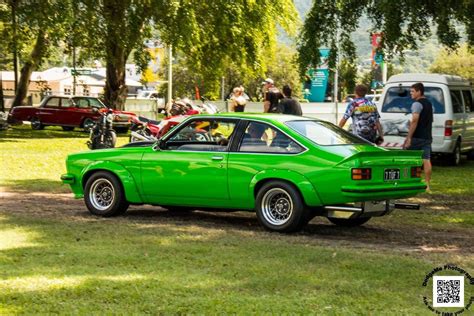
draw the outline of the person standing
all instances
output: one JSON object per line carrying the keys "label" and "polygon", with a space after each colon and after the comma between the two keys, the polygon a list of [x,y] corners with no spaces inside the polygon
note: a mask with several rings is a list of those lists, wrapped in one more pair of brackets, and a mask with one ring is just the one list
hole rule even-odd
{"label": "person standing", "polygon": [[430,159],[431,157],[432,132],[433,116],[433,108],[431,103],[424,95],[424,85],[421,83],[416,83],[411,86],[410,93],[412,99],[416,101],[411,106],[412,117],[408,133],[403,145],[403,149],[414,150],[422,150],[423,166],[425,177],[425,181],[428,192],[430,189],[430,183],[432,171],[432,167]]}
{"label": "person standing", "polygon": [[231,103],[231,111],[234,112],[244,112],[245,104],[246,106],[247,101],[243,93],[244,89],[241,85],[240,87],[236,87],[233,89],[233,93],[230,99]]}
{"label": "person standing", "polygon": [[274,82],[271,78],[267,78],[262,84],[264,85],[264,112],[267,113],[281,113],[281,109],[279,107],[279,100],[283,98],[283,97],[279,89],[274,86]]}
{"label": "person standing", "polygon": [[286,114],[302,116],[302,111],[300,103],[296,100],[297,99],[292,98],[292,90],[290,86],[289,85],[285,85],[282,90],[283,94],[283,98],[279,102],[279,106],[281,109],[283,114]]}
{"label": "person standing", "polygon": [[[352,120],[352,129],[354,134],[367,140],[373,143],[378,142],[383,143],[383,131],[379,120],[380,118],[376,105],[365,97],[368,90],[367,86],[360,84],[355,87],[355,98],[349,102],[346,110],[338,125],[342,128],[350,117]],[[380,136],[377,138],[377,130]]]}

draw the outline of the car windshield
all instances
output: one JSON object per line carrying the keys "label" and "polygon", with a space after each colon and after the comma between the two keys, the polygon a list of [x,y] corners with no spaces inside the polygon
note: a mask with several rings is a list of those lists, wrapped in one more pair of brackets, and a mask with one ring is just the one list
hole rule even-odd
{"label": "car windshield", "polygon": [[286,122],[287,126],[319,145],[339,145],[362,144],[372,144],[330,123],[322,121],[304,120],[299,121],[290,121]]}
{"label": "car windshield", "polygon": [[[382,106],[382,113],[411,113],[411,106],[415,101],[411,98],[410,93],[410,86],[401,86],[399,87],[392,87],[388,89]],[[424,95],[431,103],[433,105],[434,113],[445,113],[445,107],[444,102],[443,93],[441,88],[433,87],[425,87]]]}

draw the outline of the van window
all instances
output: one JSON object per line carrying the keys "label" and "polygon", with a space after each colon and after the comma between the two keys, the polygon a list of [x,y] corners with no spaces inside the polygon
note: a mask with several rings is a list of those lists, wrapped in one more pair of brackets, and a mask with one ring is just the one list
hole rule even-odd
{"label": "van window", "polygon": [[[410,86],[401,86],[399,87],[392,87],[388,89],[382,106],[382,112],[387,113],[411,113],[411,107],[414,101],[410,96]],[[425,87],[425,97],[432,103],[433,107],[434,113],[445,113],[445,109],[443,93],[441,88],[433,87]]]}
{"label": "van window", "polygon": [[452,103],[453,109],[453,113],[463,113],[463,106],[461,96],[461,91],[457,90],[450,90],[450,92]]}
{"label": "van window", "polygon": [[470,90],[464,90],[462,91],[465,107],[465,111],[468,112],[474,112],[474,107],[473,103],[472,94]]}

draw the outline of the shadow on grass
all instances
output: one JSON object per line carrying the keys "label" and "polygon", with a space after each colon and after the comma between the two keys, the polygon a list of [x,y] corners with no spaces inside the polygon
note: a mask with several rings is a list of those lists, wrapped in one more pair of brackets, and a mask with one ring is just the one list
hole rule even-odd
{"label": "shadow on grass", "polygon": [[[157,226],[148,219],[130,222],[128,217],[85,222],[75,222],[1,214],[0,232],[14,228],[30,246],[15,245],[1,250],[0,273],[1,280],[0,305],[7,311],[23,313],[53,313],[64,312],[87,313],[101,311],[124,314],[150,312],[184,313],[249,312],[262,311],[273,313],[307,313],[333,305],[332,312],[352,306],[352,310],[362,312],[370,306],[373,312],[382,307],[374,306],[372,298],[387,292],[393,297],[402,297],[399,301],[390,300],[391,308],[412,308],[409,298],[419,290],[419,282],[411,282],[420,272],[429,271],[431,265],[422,260],[382,253],[364,253],[358,250],[324,246],[301,235],[261,234],[247,234],[237,230],[227,231],[215,226],[216,220],[222,227],[221,215],[206,215],[200,212],[187,215],[208,223],[204,226],[182,227],[163,220],[163,215],[170,212],[158,211],[155,217],[162,220]],[[363,300],[353,294],[362,286],[367,299]],[[143,211],[135,210],[135,216]],[[368,269],[368,265],[376,268]]]}
{"label": "shadow on grass", "polygon": [[9,129],[4,131],[0,131],[0,142],[11,141],[6,139],[39,139],[62,138],[88,138],[89,134],[84,132],[82,129],[77,128],[73,131],[63,131],[61,127],[47,127],[43,130],[33,130],[30,126],[24,125],[19,126],[14,126]]}
{"label": "shadow on grass", "polygon": [[69,186],[62,183],[60,179],[60,175],[58,175],[58,180],[44,179],[34,179],[16,180],[12,180],[4,179],[0,182],[0,186],[2,186],[6,192],[10,192],[29,193],[33,192],[50,193],[67,193],[71,192]]}

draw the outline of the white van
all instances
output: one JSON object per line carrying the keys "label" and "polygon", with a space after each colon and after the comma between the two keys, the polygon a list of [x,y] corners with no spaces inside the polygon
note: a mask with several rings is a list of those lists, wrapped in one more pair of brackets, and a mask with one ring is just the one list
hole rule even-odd
{"label": "white van", "polygon": [[469,81],[457,76],[437,74],[414,74],[401,74],[390,77],[384,89],[381,101],[378,105],[378,109],[381,116],[381,121],[384,131],[384,142],[381,146],[396,148],[401,147],[407,134],[411,117],[411,107],[414,101],[410,96],[410,88],[412,84],[419,82],[423,83],[425,90],[424,94],[433,105],[433,113],[434,119],[432,133],[433,138],[432,149],[433,155],[441,155],[453,165],[459,165],[461,153],[468,154],[470,159],[474,158],[474,108],[471,85]]}

